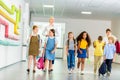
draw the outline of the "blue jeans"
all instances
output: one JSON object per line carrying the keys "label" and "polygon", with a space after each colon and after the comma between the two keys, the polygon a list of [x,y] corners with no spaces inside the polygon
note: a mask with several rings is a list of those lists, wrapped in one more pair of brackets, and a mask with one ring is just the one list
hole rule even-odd
{"label": "blue jeans", "polygon": [[69,71],[70,69],[74,69],[75,65],[75,51],[73,50],[69,50],[68,52],[67,61]]}

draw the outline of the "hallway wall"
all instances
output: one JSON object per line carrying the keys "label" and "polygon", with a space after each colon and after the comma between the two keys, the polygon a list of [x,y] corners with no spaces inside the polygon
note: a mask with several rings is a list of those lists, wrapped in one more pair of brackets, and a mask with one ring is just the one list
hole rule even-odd
{"label": "hallway wall", "polygon": [[[14,27],[13,23],[12,23],[4,17],[1,15],[0,14],[0,18],[6,21],[7,23],[8,21],[9,27],[8,33],[11,35],[16,36],[20,39],[17,41],[18,40],[9,39],[4,37],[5,33],[4,34],[5,30],[4,25],[1,25],[0,23],[0,32],[3,32],[1,33],[0,34],[0,40],[3,41],[1,40],[5,41],[9,41],[9,44],[6,43],[2,44],[0,44],[0,68],[5,67],[9,65],[13,64],[22,60],[22,55],[23,57],[22,52],[22,41],[23,37],[22,39],[23,35],[22,37],[23,29],[23,18],[22,20],[25,6],[25,1],[23,0],[2,0],[2,1],[10,10],[11,11],[12,11],[11,6],[14,5],[15,5],[15,6],[18,10],[20,7],[21,11],[21,17],[20,15],[21,20],[18,24],[19,28],[18,30],[20,34],[18,35],[14,34]],[[13,13],[15,14],[11,14],[6,11],[3,7],[2,8],[0,4],[0,10],[1,10],[7,14],[5,15],[7,15],[11,18],[16,21],[16,12]],[[13,43],[17,44],[18,45],[14,45],[13,47]],[[11,42],[12,45],[10,45]],[[15,38],[14,36],[13,38]]]}

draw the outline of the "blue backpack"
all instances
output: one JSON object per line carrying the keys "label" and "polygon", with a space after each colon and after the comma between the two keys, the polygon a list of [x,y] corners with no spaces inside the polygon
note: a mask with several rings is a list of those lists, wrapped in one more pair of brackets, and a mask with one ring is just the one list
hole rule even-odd
{"label": "blue backpack", "polygon": [[100,75],[100,74],[104,76],[104,75],[107,71],[107,66],[105,60],[101,65],[98,72],[99,72],[99,77]]}

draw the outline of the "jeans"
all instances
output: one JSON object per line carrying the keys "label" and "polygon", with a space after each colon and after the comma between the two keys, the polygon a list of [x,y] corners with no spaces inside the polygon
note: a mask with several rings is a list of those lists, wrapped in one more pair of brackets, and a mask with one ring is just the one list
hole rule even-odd
{"label": "jeans", "polygon": [[69,71],[70,69],[74,69],[75,65],[75,51],[74,50],[70,50],[68,51],[67,62],[68,67]]}
{"label": "jeans", "polygon": [[112,60],[114,59],[106,59],[105,62],[106,60],[107,70],[107,71],[111,72],[112,66]]}

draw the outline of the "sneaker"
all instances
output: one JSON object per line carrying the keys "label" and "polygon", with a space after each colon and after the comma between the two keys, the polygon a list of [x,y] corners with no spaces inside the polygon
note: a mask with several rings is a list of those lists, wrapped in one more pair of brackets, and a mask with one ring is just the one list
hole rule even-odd
{"label": "sneaker", "polygon": [[27,69],[28,74],[30,71],[30,69]]}
{"label": "sneaker", "polygon": [[52,70],[54,69],[51,69],[47,71],[51,72],[54,71]]}
{"label": "sneaker", "polygon": [[33,73],[37,72],[35,71],[37,70],[33,70]]}
{"label": "sneaker", "polygon": [[70,75],[72,73],[70,69],[68,72]]}
{"label": "sneaker", "polygon": [[110,76],[110,72],[107,72],[107,76]]}
{"label": "sneaker", "polygon": [[84,75],[83,71],[81,71],[81,75]]}
{"label": "sneaker", "polygon": [[45,70],[44,68],[43,72],[47,72],[46,68]]}

